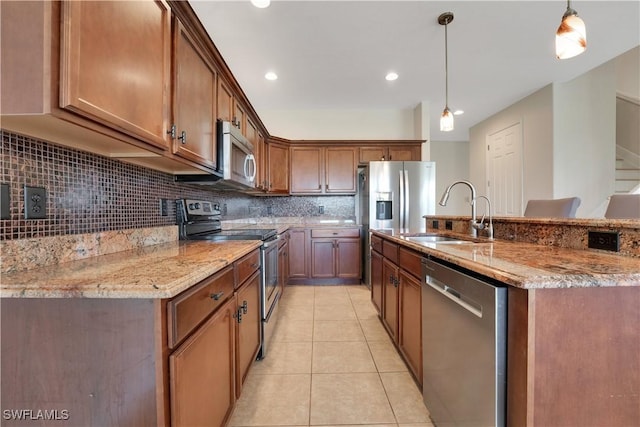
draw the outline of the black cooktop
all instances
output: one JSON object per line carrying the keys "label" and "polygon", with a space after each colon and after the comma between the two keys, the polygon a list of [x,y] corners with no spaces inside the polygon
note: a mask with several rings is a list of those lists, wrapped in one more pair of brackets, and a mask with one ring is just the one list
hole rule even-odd
{"label": "black cooktop", "polygon": [[260,240],[265,241],[275,237],[277,233],[277,229],[232,229],[228,230],[223,230],[205,233],[193,234],[186,236],[186,240],[215,240],[219,241],[226,240]]}

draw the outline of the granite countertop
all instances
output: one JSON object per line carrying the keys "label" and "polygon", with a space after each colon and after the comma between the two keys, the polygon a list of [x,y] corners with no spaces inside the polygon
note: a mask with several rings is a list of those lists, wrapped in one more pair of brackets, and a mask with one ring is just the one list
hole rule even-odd
{"label": "granite countertop", "polygon": [[[640,262],[635,258],[597,252],[499,240],[490,241],[479,238],[469,242],[455,244],[447,243],[416,243],[405,239],[405,235],[391,230],[371,230],[373,234],[387,238],[412,249],[435,257],[515,287],[527,289],[550,288],[640,286]],[[469,236],[462,236],[449,233],[432,233],[459,237],[463,240],[470,240]]]}
{"label": "granite countertop", "polygon": [[56,265],[3,274],[0,289],[0,297],[65,298],[171,298],[225,267],[260,246],[261,241],[226,241],[222,242],[202,241],[176,241],[63,263]]}

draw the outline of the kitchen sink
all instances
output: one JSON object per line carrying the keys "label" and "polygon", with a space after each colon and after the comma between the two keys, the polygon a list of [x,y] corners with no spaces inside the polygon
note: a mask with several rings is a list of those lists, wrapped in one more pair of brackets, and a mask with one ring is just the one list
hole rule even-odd
{"label": "kitchen sink", "polygon": [[469,241],[456,238],[439,235],[417,235],[415,236],[403,236],[404,239],[412,242],[419,243],[443,243],[454,244],[469,243]]}

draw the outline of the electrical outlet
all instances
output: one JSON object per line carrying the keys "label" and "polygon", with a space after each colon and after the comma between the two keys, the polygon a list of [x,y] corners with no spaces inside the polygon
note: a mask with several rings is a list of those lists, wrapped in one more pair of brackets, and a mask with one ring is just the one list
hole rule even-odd
{"label": "electrical outlet", "polygon": [[439,228],[439,224],[438,220],[432,220],[432,227],[433,229],[437,229]]}
{"label": "electrical outlet", "polygon": [[161,216],[168,216],[168,200],[163,198],[161,198],[160,201],[160,212]]}
{"label": "electrical outlet", "polygon": [[10,219],[10,189],[8,184],[2,183],[0,186],[0,219],[5,220]]}
{"label": "electrical outlet", "polygon": [[615,252],[619,252],[619,232],[602,232],[588,231],[588,247],[590,248],[606,250]]}
{"label": "electrical outlet", "polygon": [[46,219],[47,215],[47,211],[46,206],[47,202],[46,189],[43,187],[33,187],[25,185],[24,188],[24,219]]}
{"label": "electrical outlet", "polygon": [[446,220],[445,223],[445,229],[447,230],[451,230],[453,229],[453,225],[452,221]]}
{"label": "electrical outlet", "polygon": [[320,215],[324,214],[324,206],[320,205],[319,208],[319,213]]}

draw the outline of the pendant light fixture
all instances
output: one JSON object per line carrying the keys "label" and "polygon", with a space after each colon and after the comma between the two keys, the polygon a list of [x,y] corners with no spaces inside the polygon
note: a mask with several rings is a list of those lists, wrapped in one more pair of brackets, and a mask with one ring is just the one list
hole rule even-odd
{"label": "pendant light fixture", "polygon": [[440,121],[440,131],[452,131],[454,128],[454,116],[448,106],[448,47],[447,26],[454,18],[453,12],[444,12],[438,18],[438,23],[445,26],[445,106]]}
{"label": "pendant light fixture", "polygon": [[556,33],[556,55],[558,59],[564,59],[571,58],[580,54],[586,50],[586,29],[583,20],[579,18],[577,13],[570,5],[570,0],[567,0],[567,8],[564,14],[560,25]]}

